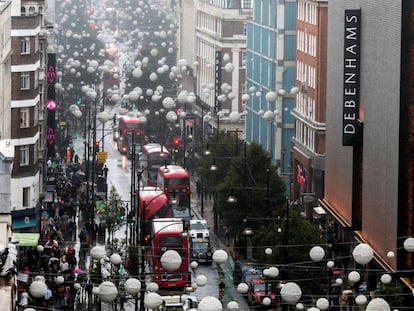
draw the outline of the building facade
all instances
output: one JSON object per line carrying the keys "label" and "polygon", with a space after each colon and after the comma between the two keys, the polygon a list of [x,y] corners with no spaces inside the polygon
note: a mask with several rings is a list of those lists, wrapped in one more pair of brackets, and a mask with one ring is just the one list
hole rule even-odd
{"label": "building facade", "polygon": [[[292,89],[295,85],[295,55],[296,35],[295,31],[296,1],[269,0],[271,1],[254,1],[253,18],[247,25],[247,55],[246,60],[247,73],[245,90],[249,97],[246,103],[246,141],[260,144],[271,155],[272,163],[279,167],[281,175],[289,175],[291,170],[290,149],[291,138],[294,134],[294,120],[291,113],[294,107],[294,99],[295,95]],[[269,92],[278,95],[269,97]]]}
{"label": "building facade", "polygon": [[344,1],[329,1],[328,12],[328,48],[327,71],[325,186],[324,197],[321,202],[336,224],[335,240],[348,246],[350,252],[355,243],[366,242],[373,248],[375,261],[369,266],[368,290],[376,289],[380,273],[374,268],[380,268],[391,273],[395,280],[401,279],[412,289],[412,278],[413,256],[402,247],[405,239],[413,235],[414,223],[414,164],[413,151],[414,115],[413,111],[414,91],[412,78],[414,73],[413,59],[414,5],[412,1],[382,0],[380,7],[375,0],[356,0]]}
{"label": "building facade", "polygon": [[328,0],[298,0],[297,5],[296,38],[296,85],[299,89],[292,113],[295,119],[295,133],[292,139],[292,147],[291,151],[292,157],[291,194],[293,200],[300,202],[306,214],[310,217],[319,198],[323,198],[324,180],[324,169],[326,117],[326,85],[327,41],[327,20]]}
{"label": "building facade", "polygon": [[11,79],[12,83],[11,94],[11,140],[16,149],[11,182],[11,205],[12,213],[21,210],[26,210],[29,222],[13,220],[13,229],[30,229],[37,224],[35,207],[38,203],[40,194],[43,190],[42,181],[42,173],[44,141],[43,136],[44,103],[45,59],[45,35],[43,11],[44,1],[13,1],[12,15],[11,44],[14,52],[11,59]]}
{"label": "building facade", "polygon": [[251,15],[251,0],[239,1],[231,1],[211,0],[209,1],[198,1],[194,2],[195,22],[195,60],[197,64],[195,93],[210,111],[205,112],[212,112],[212,117],[209,121],[212,128],[223,130],[229,129],[244,128],[244,117],[232,119],[229,115],[233,112],[238,113],[243,111],[242,100],[242,95],[245,89],[245,71],[246,37],[245,26]]}

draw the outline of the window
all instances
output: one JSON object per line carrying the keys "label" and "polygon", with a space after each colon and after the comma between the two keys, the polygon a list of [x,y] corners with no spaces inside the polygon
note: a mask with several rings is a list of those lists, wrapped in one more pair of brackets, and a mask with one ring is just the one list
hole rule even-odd
{"label": "window", "polygon": [[39,36],[36,36],[35,39],[35,52],[38,52],[39,50]]}
{"label": "window", "polygon": [[21,108],[20,111],[20,128],[28,128],[30,125],[30,112],[29,108]]}
{"label": "window", "polygon": [[34,73],[34,88],[38,88],[39,84],[39,72],[37,69]]}
{"label": "window", "polygon": [[23,207],[29,207],[30,205],[30,187],[24,187],[22,193],[23,197],[22,199],[22,203]]}
{"label": "window", "polygon": [[24,16],[26,15],[26,11],[25,7],[21,7],[21,15]]}
{"label": "window", "polygon": [[20,166],[28,166],[29,164],[29,145],[24,145],[20,146]]}
{"label": "window", "polygon": [[36,12],[35,7],[29,7],[29,15],[34,15]]}
{"label": "window", "polygon": [[26,90],[30,89],[30,73],[28,72],[22,72],[21,75],[21,88],[22,90]]}
{"label": "window", "polygon": [[29,54],[30,52],[30,39],[29,37],[25,37],[21,39],[20,44],[20,53],[23,54]]}

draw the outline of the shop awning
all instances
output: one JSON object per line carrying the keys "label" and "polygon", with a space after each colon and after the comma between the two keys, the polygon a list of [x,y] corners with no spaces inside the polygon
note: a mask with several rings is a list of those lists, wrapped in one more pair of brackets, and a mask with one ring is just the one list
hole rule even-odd
{"label": "shop awning", "polygon": [[39,241],[40,235],[39,233],[14,233],[13,232],[12,237],[18,241],[17,247],[18,246],[37,246]]}
{"label": "shop awning", "polygon": [[34,208],[28,208],[21,210],[11,211],[12,219],[12,226],[13,230],[18,229],[35,227],[36,226],[38,221],[37,216],[36,209]]}

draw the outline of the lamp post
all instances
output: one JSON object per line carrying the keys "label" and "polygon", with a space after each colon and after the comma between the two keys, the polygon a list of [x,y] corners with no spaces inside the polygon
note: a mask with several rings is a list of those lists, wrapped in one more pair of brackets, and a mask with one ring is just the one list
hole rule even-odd
{"label": "lamp post", "polygon": [[110,115],[107,111],[101,111],[101,112],[97,114],[96,118],[101,122],[102,126],[102,151],[104,151],[104,145],[105,127],[105,123],[111,119],[112,119],[111,113]]}

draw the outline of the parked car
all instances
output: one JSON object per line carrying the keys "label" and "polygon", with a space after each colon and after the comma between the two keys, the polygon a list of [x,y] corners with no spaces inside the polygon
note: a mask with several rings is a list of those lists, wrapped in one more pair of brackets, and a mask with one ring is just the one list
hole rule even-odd
{"label": "parked car", "polygon": [[249,261],[243,260],[237,260],[235,263],[233,273],[233,281],[235,285],[239,285],[238,284],[243,282],[247,284],[249,284],[253,279],[260,278],[263,276],[263,270],[255,265],[255,263]]}
{"label": "parked car", "polygon": [[210,234],[208,225],[206,220],[204,219],[192,219],[191,221],[190,219],[189,229],[189,233],[190,239],[208,239],[210,238]]}
{"label": "parked car", "polygon": [[270,304],[266,307],[271,307],[276,305],[276,297],[273,291],[272,292],[271,284],[266,283],[262,278],[255,278],[250,282],[247,297],[247,301],[249,305],[264,305],[263,303],[263,299],[267,296],[270,300]]}

